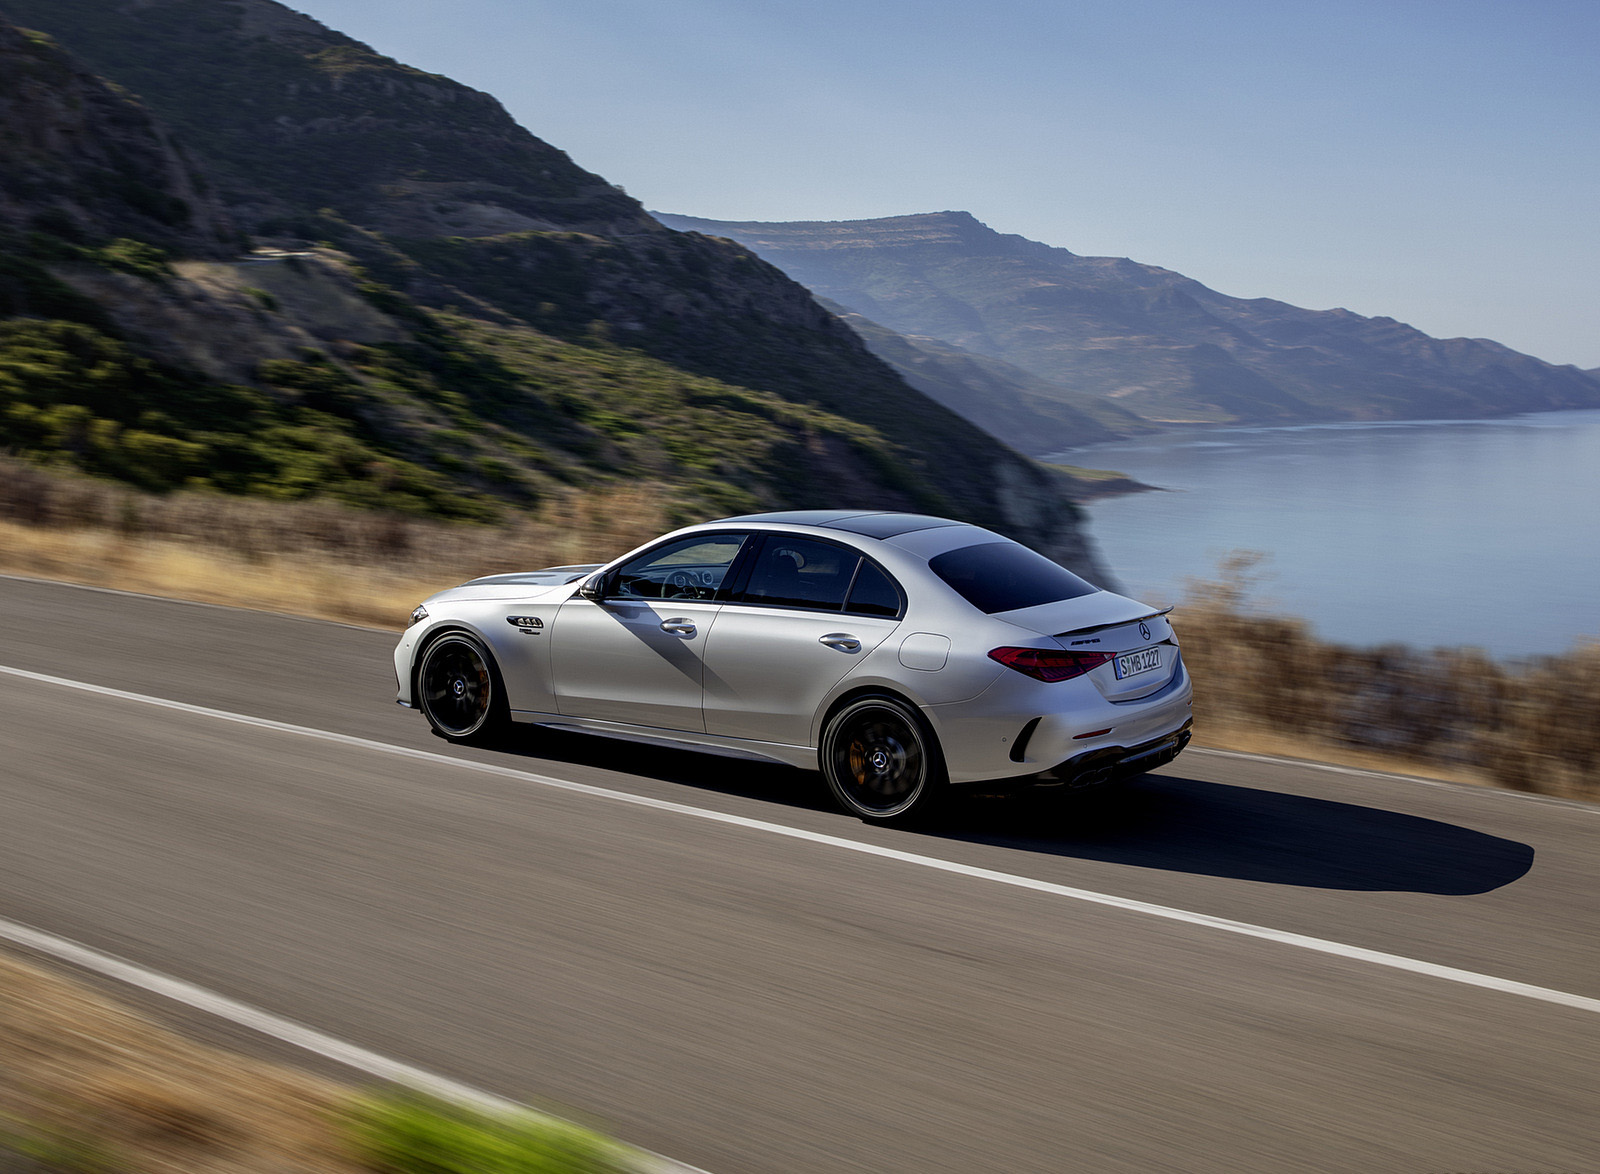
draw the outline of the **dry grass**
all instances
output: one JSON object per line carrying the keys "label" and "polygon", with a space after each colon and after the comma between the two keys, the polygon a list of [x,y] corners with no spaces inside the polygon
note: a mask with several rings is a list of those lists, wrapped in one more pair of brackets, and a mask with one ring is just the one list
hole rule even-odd
{"label": "dry grass", "polygon": [[336,563],[306,555],[274,555],[249,558],[171,540],[136,538],[101,530],[45,531],[0,521],[0,571],[9,573],[389,628],[400,627],[418,600],[454,581],[454,576],[430,577]]}
{"label": "dry grass", "polygon": [[74,982],[9,958],[0,957],[0,1119],[8,1132],[52,1145],[71,1167],[100,1166],[120,1174],[351,1174],[362,1169],[348,1157],[342,1121],[351,1097],[349,1089],[285,1068],[192,1043]]}
{"label": "dry grass", "polygon": [[1250,600],[1258,556],[1241,551],[1224,560],[1219,580],[1193,583],[1178,616],[1185,657],[1196,682],[1196,727],[1227,748],[1280,745],[1291,749],[1263,751],[1405,771],[1578,799],[1600,799],[1600,642],[1584,641],[1565,654],[1501,664],[1477,649],[1352,648],[1315,639],[1304,622],[1263,613]]}
{"label": "dry grass", "polygon": [[455,525],[355,510],[325,503],[275,503],[194,493],[159,496],[0,458],[0,571],[391,628],[402,626],[412,607],[427,594],[478,575],[610,559],[673,526],[666,494],[647,486],[577,492],[552,500],[538,514],[498,527]]}

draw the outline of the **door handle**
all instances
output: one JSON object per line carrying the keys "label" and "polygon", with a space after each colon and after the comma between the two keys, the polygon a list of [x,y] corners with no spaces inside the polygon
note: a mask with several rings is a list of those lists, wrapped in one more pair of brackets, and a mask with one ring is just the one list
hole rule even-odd
{"label": "door handle", "polygon": [[820,643],[847,653],[853,653],[859,651],[861,647],[860,640],[848,634],[842,633],[831,633],[819,637]]}
{"label": "door handle", "polygon": [[671,618],[662,621],[660,625],[661,631],[687,636],[693,636],[697,629],[693,622],[685,618]]}

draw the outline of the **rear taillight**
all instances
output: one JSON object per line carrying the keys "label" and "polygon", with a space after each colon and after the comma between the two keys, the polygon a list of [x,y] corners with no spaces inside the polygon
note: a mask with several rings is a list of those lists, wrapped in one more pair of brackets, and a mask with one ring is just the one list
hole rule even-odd
{"label": "rear taillight", "polygon": [[1058,682],[1078,677],[1111,660],[1111,654],[1104,652],[1075,652],[1019,647],[1000,647],[990,651],[987,656],[1007,667],[1044,682]]}

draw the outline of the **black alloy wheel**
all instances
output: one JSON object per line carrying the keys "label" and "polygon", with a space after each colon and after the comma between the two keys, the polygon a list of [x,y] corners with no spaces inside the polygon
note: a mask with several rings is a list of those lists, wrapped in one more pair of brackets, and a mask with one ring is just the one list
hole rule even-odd
{"label": "black alloy wheel", "polygon": [[502,724],[505,708],[498,676],[491,655],[477,639],[463,633],[450,633],[429,644],[424,652],[417,674],[417,699],[425,717],[438,733],[451,740],[464,741],[480,738],[492,732]]}
{"label": "black alloy wheel", "polygon": [[834,715],[825,729],[820,756],[823,773],[836,799],[849,812],[865,819],[879,821],[901,818],[926,811],[943,788],[943,765],[937,744],[917,714],[908,705],[887,695],[857,698]]}

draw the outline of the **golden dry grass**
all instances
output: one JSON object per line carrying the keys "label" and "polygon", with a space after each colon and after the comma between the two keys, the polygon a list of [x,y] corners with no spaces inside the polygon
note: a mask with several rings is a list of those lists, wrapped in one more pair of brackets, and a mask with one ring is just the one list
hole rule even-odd
{"label": "golden dry grass", "polygon": [[672,527],[670,496],[650,485],[571,492],[548,501],[539,512],[502,526],[457,525],[356,510],[320,502],[277,503],[193,493],[160,496],[0,458],[0,572],[386,627],[402,627],[414,604],[427,595],[475,576],[554,565],[605,561]]}
{"label": "golden dry grass", "polygon": [[452,576],[434,577],[339,564],[328,559],[302,555],[272,555],[253,558],[169,540],[138,538],[101,530],[47,531],[0,521],[0,572],[388,628],[402,627],[410,610],[425,596],[454,582]]}
{"label": "golden dry grass", "polygon": [[82,985],[15,959],[0,955],[0,1122],[14,1135],[92,1148],[116,1174],[353,1174],[362,1169],[347,1156],[341,1120],[350,1102],[350,1089],[289,1069],[191,1042]]}

